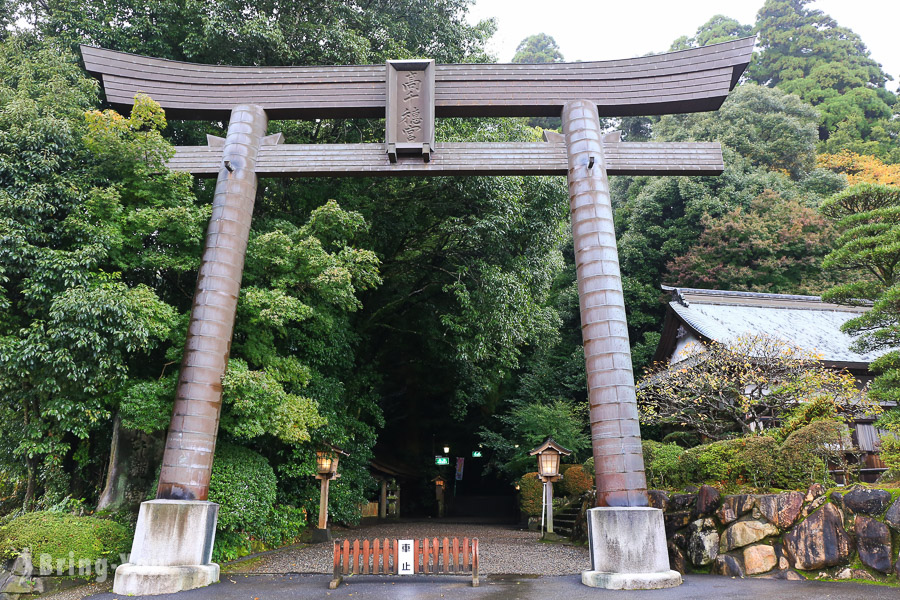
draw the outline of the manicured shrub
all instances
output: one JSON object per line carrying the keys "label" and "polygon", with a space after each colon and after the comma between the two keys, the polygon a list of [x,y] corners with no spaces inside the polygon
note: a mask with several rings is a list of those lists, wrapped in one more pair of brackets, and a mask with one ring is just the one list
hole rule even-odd
{"label": "manicured shrub", "polygon": [[678,458],[681,468],[679,485],[707,483],[712,483],[724,489],[732,489],[747,485],[758,487],[769,487],[773,484],[776,474],[776,460],[779,450],[778,442],[774,437],[749,435],[744,437],[704,444],[687,450]]}
{"label": "manicured shrub", "polygon": [[781,418],[782,426],[775,433],[782,442],[790,435],[801,428],[813,422],[823,420],[834,421],[838,419],[838,404],[832,396],[821,395],[801,404]]}
{"label": "manicured shrub", "polygon": [[592,475],[585,471],[582,465],[577,464],[573,465],[565,465],[563,472],[563,477],[558,486],[560,493],[566,496],[575,497],[579,497],[592,488],[594,482]]}
{"label": "manicured shrub", "polygon": [[828,460],[843,465],[845,450],[850,447],[849,430],[845,424],[835,421],[814,421],[790,434],[781,446],[777,460],[777,470],[776,485],[783,488],[802,488],[816,482],[820,482],[827,485],[832,482],[828,470]]}
{"label": "manicured shrub", "polygon": [[132,532],[125,527],[112,521],[91,517],[49,512],[33,512],[17,517],[0,529],[0,557],[9,559],[17,557],[25,548],[29,548],[36,566],[41,555],[50,555],[55,566],[57,560],[65,560],[67,565],[71,552],[77,566],[78,560],[85,560],[93,564],[100,558],[119,563],[119,555],[130,551]]}
{"label": "manicured shrub", "polygon": [[675,443],[662,443],[648,440],[642,442],[645,471],[649,488],[663,488],[682,485],[685,478],[685,464],[681,459],[685,451]]}
{"label": "manicured shrub", "polygon": [[900,480],[900,435],[896,434],[893,435],[889,434],[881,438],[880,458],[888,468],[887,478],[894,480]]}
{"label": "manicured shrub", "polygon": [[273,508],[276,495],[276,478],[273,470],[264,457],[250,449],[226,444],[219,444],[216,450],[209,490],[209,500],[220,504],[217,530],[222,531],[244,531],[252,534],[266,523]]}
{"label": "manicured shrub", "polygon": [[518,480],[519,490],[519,499],[521,512],[528,516],[537,516],[541,515],[543,503],[543,484],[537,477],[537,472],[531,472],[524,475]]}

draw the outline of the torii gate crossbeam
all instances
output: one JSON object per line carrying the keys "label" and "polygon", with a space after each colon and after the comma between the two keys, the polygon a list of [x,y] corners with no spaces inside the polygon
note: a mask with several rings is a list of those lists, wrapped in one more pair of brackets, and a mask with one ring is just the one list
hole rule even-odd
{"label": "torii gate crossbeam", "polygon": [[[87,47],[81,48],[87,70],[102,77],[108,101],[117,108],[129,110],[136,92],[148,93],[175,119],[230,119],[226,139],[211,137],[207,147],[178,147],[169,167],[218,179],[160,478],[157,501],[142,504],[131,564],[116,572],[116,593],[160,593],[195,587],[218,577],[210,562],[210,513],[206,500],[221,407],[221,379],[226,369],[258,176],[306,176],[566,174],[568,181],[587,376],[598,507],[588,517],[593,569],[582,574],[586,585],[609,587],[665,587],[681,583],[677,572],[669,571],[661,513],[648,505],[625,311],[607,177],[611,174],[714,175],[723,172],[721,149],[717,143],[627,143],[601,131],[600,117],[716,110],[748,66],[755,38],[746,38],[696,49],[618,61],[532,65],[436,65],[430,61],[391,61],[385,66],[307,67],[237,67],[188,64]],[[434,116],[562,116],[564,136],[550,134],[543,143],[434,143]],[[279,135],[265,136],[269,118],[329,118],[378,117],[387,115],[386,144],[287,145]],[[198,526],[207,529],[206,540],[176,564],[198,568],[190,581],[160,578],[147,571],[163,563],[153,548],[166,545],[173,523],[153,533],[154,514],[177,520],[176,510],[198,503]]]}

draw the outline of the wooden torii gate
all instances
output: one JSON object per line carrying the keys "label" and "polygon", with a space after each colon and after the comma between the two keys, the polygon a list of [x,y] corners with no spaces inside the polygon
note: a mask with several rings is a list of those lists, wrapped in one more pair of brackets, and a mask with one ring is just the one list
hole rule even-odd
{"label": "wooden torii gate", "polygon": [[[648,506],[630,351],[607,175],[718,175],[724,170],[719,143],[629,143],[601,130],[599,117],[698,112],[718,109],[749,63],[755,39],[750,37],[699,48],[646,57],[600,62],[535,64],[437,64],[428,60],[390,61],[385,65],[310,67],[239,67],[185,63],[81,46],[86,69],[102,79],[108,103],[128,112],[137,93],[147,93],[174,119],[230,119],[225,139],[210,136],[207,147],[177,147],[170,168],[217,179],[213,204],[155,502],[142,504],[132,561],[135,568],[116,571],[116,593],[153,593],[148,575],[134,571],[159,565],[210,566],[211,538],[193,556],[166,563],[147,548],[170,543],[153,511],[173,510],[171,501],[182,501],[177,510],[206,501],[221,407],[221,379],[226,369],[258,177],[283,176],[567,175],[587,376],[598,507],[632,509]],[[677,585],[668,566],[660,513],[648,527],[647,540],[606,520],[591,528],[592,570],[582,578],[588,585],[654,587]],[[536,143],[434,143],[434,117],[519,117],[562,116],[563,132]],[[385,143],[325,145],[285,144],[280,134],[266,136],[268,119],[375,118],[386,117]],[[635,557],[609,557],[604,549],[615,536],[657,549],[640,548]],[[191,581],[172,583],[157,593],[195,587],[218,577],[218,567]],[[198,519],[214,530],[216,509],[204,508]],[[626,573],[625,580],[599,576],[595,573]]]}

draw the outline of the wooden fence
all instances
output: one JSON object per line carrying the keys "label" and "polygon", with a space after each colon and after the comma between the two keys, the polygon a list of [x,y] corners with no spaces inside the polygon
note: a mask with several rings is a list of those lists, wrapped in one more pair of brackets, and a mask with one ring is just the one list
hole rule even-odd
{"label": "wooden fence", "polygon": [[[450,539],[445,537],[442,541],[437,538],[430,539],[413,540],[413,574],[433,575],[442,574],[471,574],[473,587],[479,586],[479,561],[478,538],[463,538],[461,544],[457,538]],[[399,575],[398,553],[399,541],[386,539],[375,539],[373,543],[368,540],[339,540],[334,542],[334,567],[333,578],[329,585],[330,590],[337,588],[345,575]]]}

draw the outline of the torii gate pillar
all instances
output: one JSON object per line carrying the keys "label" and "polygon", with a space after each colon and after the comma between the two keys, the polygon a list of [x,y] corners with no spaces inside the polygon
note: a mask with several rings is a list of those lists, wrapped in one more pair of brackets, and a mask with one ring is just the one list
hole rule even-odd
{"label": "torii gate pillar", "polygon": [[262,107],[250,104],[233,108],[223,148],[223,158],[214,193],[213,206],[197,281],[171,422],[162,463],[156,500],[141,503],[129,564],[122,564],[116,569],[113,590],[118,595],[146,595],[167,594],[208,585],[219,580],[220,568],[211,561],[219,506],[207,500],[222,401],[222,379],[228,363],[246,250],[257,188],[256,163],[269,121]]}
{"label": "torii gate pillar", "polygon": [[638,415],[625,309],[608,181],[604,160],[603,139],[597,107],[592,101],[576,100],[567,103],[561,113],[568,160],[568,182],[578,290],[588,385],[591,432],[598,507],[589,510],[587,518],[592,564],[592,569],[582,573],[582,582],[587,586],[615,589],[651,589],[677,586],[682,582],[681,575],[669,567],[662,511],[648,506]]}

